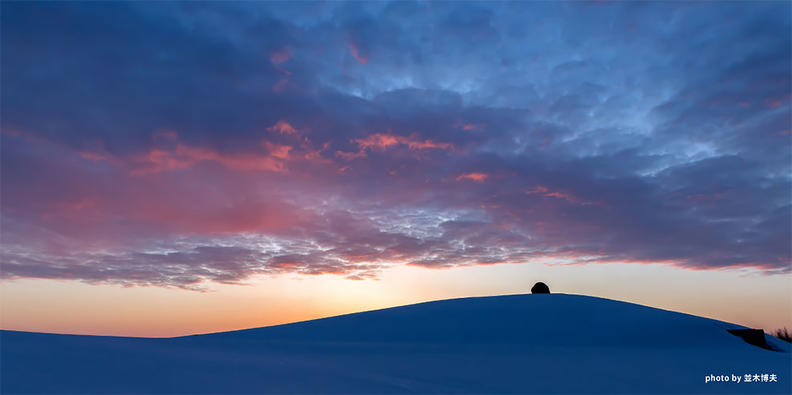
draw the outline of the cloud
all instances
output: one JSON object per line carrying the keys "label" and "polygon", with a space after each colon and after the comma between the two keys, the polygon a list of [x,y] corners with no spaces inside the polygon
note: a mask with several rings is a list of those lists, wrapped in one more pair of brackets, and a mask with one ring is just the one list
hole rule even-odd
{"label": "cloud", "polygon": [[545,197],[555,198],[564,200],[570,203],[577,204],[592,204],[587,202],[580,202],[578,198],[568,193],[561,191],[552,191],[544,186],[540,185],[529,189],[525,191],[526,194],[533,195],[539,195]]}
{"label": "cloud", "polygon": [[442,150],[453,149],[453,145],[449,143],[439,142],[435,142],[429,139],[423,140],[414,135],[408,137],[389,134],[377,133],[361,139],[354,139],[353,142],[357,144],[362,150],[368,149],[381,150],[400,145],[405,145],[412,150],[438,149]]}
{"label": "cloud", "polygon": [[270,52],[270,61],[274,64],[278,65],[284,63],[289,60],[292,56],[291,50],[286,49],[281,49],[274,51]]}
{"label": "cloud", "polygon": [[291,134],[295,135],[300,133],[296,129],[287,122],[283,120],[280,120],[272,126],[267,128],[268,131],[272,131],[277,132],[281,134]]}
{"label": "cloud", "polygon": [[467,173],[457,176],[456,180],[458,181],[465,180],[470,180],[478,182],[482,182],[486,180],[489,176],[488,174],[479,172],[470,172],[472,173]]}
{"label": "cloud", "polygon": [[790,272],[790,159],[790,4],[712,4],[618,3],[607,6],[479,3],[444,4],[395,2],[351,6],[339,2],[320,7],[282,7],[267,3],[190,6],[138,3],[12,3],[2,6],[2,128],[0,149],[1,273],[6,278],[48,278],[199,289],[208,281],[238,283],[253,276],[283,273],[333,274],[355,279],[371,278],[395,264],[428,267],[505,263],[656,263],[708,270],[739,268],[770,274]]}
{"label": "cloud", "polygon": [[362,64],[367,64],[369,60],[369,57],[361,54],[357,44],[354,44],[356,43],[349,41],[351,42],[347,42],[347,45],[351,54],[355,60]]}

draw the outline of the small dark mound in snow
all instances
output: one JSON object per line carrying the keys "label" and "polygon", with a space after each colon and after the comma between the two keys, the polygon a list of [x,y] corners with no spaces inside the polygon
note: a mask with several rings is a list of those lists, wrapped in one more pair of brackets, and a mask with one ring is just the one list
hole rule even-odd
{"label": "small dark mound in snow", "polygon": [[531,289],[531,293],[534,294],[549,294],[550,292],[549,288],[545,283],[541,282],[537,282]]}

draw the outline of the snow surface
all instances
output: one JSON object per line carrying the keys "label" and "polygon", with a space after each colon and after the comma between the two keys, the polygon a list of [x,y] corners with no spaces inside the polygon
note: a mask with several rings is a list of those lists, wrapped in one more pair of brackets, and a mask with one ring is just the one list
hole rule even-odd
{"label": "snow surface", "polygon": [[[109,393],[577,393],[792,393],[792,371],[790,345],[767,335],[768,343],[782,351],[770,351],[748,344],[726,330],[743,326],[675,312],[588,296],[557,294],[536,294],[444,300],[276,326],[237,331],[163,339],[67,335],[0,331],[0,392],[5,393],[32,392]],[[705,382],[705,376],[712,375],[776,374],[778,382]]]}

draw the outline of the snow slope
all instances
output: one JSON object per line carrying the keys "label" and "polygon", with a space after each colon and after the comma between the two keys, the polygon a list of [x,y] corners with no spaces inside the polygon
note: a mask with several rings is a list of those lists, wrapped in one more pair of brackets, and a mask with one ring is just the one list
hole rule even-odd
{"label": "snow slope", "polygon": [[[28,392],[243,393],[500,393],[791,393],[791,357],[789,345],[767,335],[768,343],[783,351],[771,351],[752,346],[725,330],[741,326],[695,316],[594,297],[560,294],[542,295],[515,295],[444,300],[256,329],[164,339],[61,335],[0,331],[0,390],[4,393]],[[777,382],[704,382],[707,375],[775,374]]]}

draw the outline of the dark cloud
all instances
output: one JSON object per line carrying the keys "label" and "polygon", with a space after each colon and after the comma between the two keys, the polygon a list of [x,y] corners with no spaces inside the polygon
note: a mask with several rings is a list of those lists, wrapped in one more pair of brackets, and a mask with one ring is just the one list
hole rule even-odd
{"label": "dark cloud", "polygon": [[204,281],[238,283],[253,275],[282,273],[337,274],[354,279],[370,278],[392,265],[435,267],[481,264],[547,262],[656,262],[696,269],[755,268],[767,273],[790,272],[790,204],[792,148],[790,5],[785,3],[411,3],[166,3],[71,3],[3,3],[2,24],[2,223],[2,278],[64,278],[92,282],[201,288]]}

